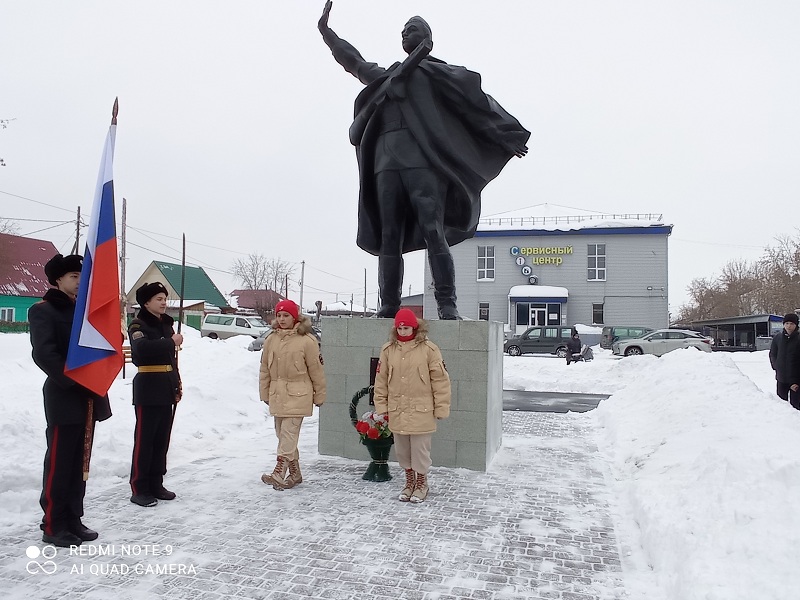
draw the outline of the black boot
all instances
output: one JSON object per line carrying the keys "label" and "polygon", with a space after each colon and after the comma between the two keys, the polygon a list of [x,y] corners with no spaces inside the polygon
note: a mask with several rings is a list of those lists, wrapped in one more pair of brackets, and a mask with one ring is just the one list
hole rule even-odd
{"label": "black boot", "polygon": [[460,320],[461,318],[457,310],[456,303],[456,296],[454,264],[451,253],[445,254],[429,254],[429,260],[434,286],[434,295],[437,303],[439,319],[444,320]]}
{"label": "black boot", "polygon": [[166,489],[162,486],[156,488],[152,495],[159,500],[172,500],[176,498],[176,494],[173,492]]}
{"label": "black boot", "polygon": [[381,308],[377,315],[378,318],[394,318],[400,307],[402,290],[403,274],[403,260],[402,256],[398,257],[392,256],[379,256],[378,282],[381,302]]}
{"label": "black boot", "polygon": [[77,546],[81,545],[83,540],[81,538],[67,530],[63,530],[52,534],[54,535],[43,534],[42,539],[44,543],[53,545],[59,547],[64,547]]}
{"label": "black boot", "polygon": [[69,532],[78,537],[83,541],[92,541],[98,539],[99,533],[87,527],[79,520],[70,524],[69,528]]}

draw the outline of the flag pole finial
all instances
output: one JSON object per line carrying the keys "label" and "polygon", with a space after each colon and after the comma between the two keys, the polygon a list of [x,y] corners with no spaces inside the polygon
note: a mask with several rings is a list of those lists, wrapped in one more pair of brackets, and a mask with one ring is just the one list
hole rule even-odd
{"label": "flag pole finial", "polygon": [[111,124],[116,126],[117,122],[118,108],[118,97],[116,97],[114,102],[112,110],[112,119]]}

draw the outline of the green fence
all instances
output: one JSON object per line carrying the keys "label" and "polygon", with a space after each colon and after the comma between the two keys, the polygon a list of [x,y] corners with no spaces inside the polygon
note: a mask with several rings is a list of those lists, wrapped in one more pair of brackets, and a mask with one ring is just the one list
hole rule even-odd
{"label": "green fence", "polygon": [[26,333],[30,331],[29,322],[4,321],[0,321],[0,333]]}

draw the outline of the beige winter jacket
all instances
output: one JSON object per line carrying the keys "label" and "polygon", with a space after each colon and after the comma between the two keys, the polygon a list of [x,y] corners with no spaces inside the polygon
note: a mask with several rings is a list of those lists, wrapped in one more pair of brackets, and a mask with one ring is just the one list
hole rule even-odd
{"label": "beige winter jacket", "polygon": [[326,383],[317,340],[311,333],[311,325],[307,318],[302,318],[293,329],[274,329],[267,337],[263,346],[259,377],[259,388],[261,400],[269,404],[271,416],[282,417],[312,416],[313,405],[321,406],[326,398]]}
{"label": "beige winter jacket", "polygon": [[447,418],[450,412],[451,396],[451,383],[438,346],[426,338],[424,333],[418,333],[415,339],[405,343],[397,341],[389,342],[382,347],[374,388],[374,401],[376,413],[389,413],[389,428],[396,434],[424,434],[436,431],[436,420]]}

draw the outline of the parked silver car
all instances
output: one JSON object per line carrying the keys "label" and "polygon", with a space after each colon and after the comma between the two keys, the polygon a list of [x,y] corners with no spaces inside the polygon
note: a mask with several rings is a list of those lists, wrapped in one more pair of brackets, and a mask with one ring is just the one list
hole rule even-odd
{"label": "parked silver car", "polygon": [[[248,346],[248,350],[253,351],[260,351],[263,349],[263,345],[267,335],[272,331],[271,326],[267,331],[263,332],[260,336],[253,340]],[[314,326],[312,328],[312,332],[320,343],[321,345],[321,331],[318,327]]]}
{"label": "parked silver car", "polygon": [[622,340],[613,343],[612,348],[613,354],[626,356],[648,354],[659,356],[676,349],[693,347],[706,352],[712,352],[712,339],[694,331],[678,329],[660,329],[637,338]]}
{"label": "parked silver car", "polygon": [[248,348],[249,351],[261,351],[265,340],[267,335],[272,331],[271,326],[265,331],[263,332],[256,338],[249,343]]}

